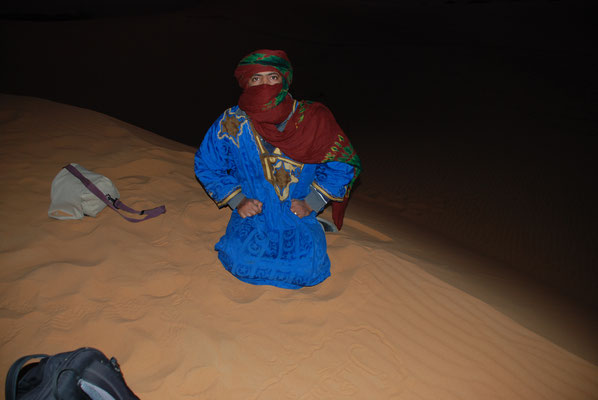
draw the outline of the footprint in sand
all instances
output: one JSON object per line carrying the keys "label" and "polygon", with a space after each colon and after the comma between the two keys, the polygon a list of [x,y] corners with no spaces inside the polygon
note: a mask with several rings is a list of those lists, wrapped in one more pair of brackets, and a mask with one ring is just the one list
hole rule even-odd
{"label": "footprint in sand", "polygon": [[139,175],[132,175],[128,176],[125,176],[118,178],[118,182],[121,183],[128,185],[143,184],[144,184],[148,183],[151,179],[150,177]]}
{"label": "footprint in sand", "polygon": [[[126,363],[129,365],[143,366],[143,368],[137,368],[127,369],[127,381],[135,382],[135,392],[144,398],[143,393],[153,392],[159,389],[170,376],[173,376],[181,365],[185,355],[184,352],[174,351],[172,346],[162,345],[158,342],[141,337],[138,341],[131,343],[131,352],[126,359]],[[143,335],[147,335],[151,336],[150,332]]]}
{"label": "footprint in sand", "polygon": [[141,290],[142,289],[143,293],[154,298],[160,298],[170,296],[179,293],[183,293],[191,278],[183,274],[179,271],[173,268],[166,268],[165,267],[146,272]]}
{"label": "footprint in sand", "polygon": [[163,236],[159,238],[152,241],[151,244],[156,247],[163,247],[169,245],[170,243],[168,236]]}
{"label": "footprint in sand", "polygon": [[[358,388],[362,393],[367,391],[378,392],[382,391],[388,395],[387,399],[397,395],[400,390],[401,382],[405,380],[406,376],[394,348],[386,342],[381,334],[372,328],[363,327],[356,331],[345,332],[342,336],[353,342],[340,351],[345,354],[342,358],[344,362],[337,369],[332,371],[330,378],[322,382],[322,387],[336,386],[340,394],[354,394],[346,392],[348,388]],[[331,344],[330,348],[338,347]]]}
{"label": "footprint in sand", "polygon": [[332,264],[331,271],[332,276],[319,285],[313,287],[302,289],[302,293],[308,294],[312,297],[320,301],[328,301],[341,296],[347,289],[350,285],[355,283],[355,275],[361,269],[367,267],[361,262],[356,261],[368,258],[369,248],[362,246],[343,243],[339,245],[333,244],[329,245],[329,253]]}
{"label": "footprint in sand", "polygon": [[136,299],[121,299],[112,302],[105,308],[103,312],[107,319],[117,322],[129,322],[138,320],[144,317],[148,313],[147,307],[148,299]]}
{"label": "footprint in sand", "polygon": [[24,328],[22,321],[18,321],[13,318],[4,318],[0,317],[0,325],[2,328],[0,331],[0,346],[4,347],[7,344],[11,342],[18,337],[21,332]]}
{"label": "footprint in sand", "polygon": [[222,293],[228,298],[236,303],[243,304],[249,303],[254,301],[261,297],[268,289],[264,286],[257,286],[242,284],[244,285],[234,284],[236,285],[227,284],[230,282],[223,282],[221,286]]}
{"label": "footprint in sand", "polygon": [[190,369],[186,374],[183,381],[179,388],[180,391],[185,395],[200,398],[202,394],[216,383],[221,375],[218,370],[212,367],[198,367]]}
{"label": "footprint in sand", "polygon": [[85,321],[98,319],[96,318],[101,312],[101,306],[82,302],[81,296],[77,295],[75,296],[68,296],[61,300],[62,301],[67,304],[80,304],[74,307],[69,307],[58,310],[52,313],[52,317],[43,324],[42,329],[43,331],[47,331],[50,329],[67,332],[72,331],[74,327],[78,327]]}
{"label": "footprint in sand", "polygon": [[[226,219],[229,216],[224,213],[214,212],[213,203],[205,201],[191,201],[186,203],[180,219],[185,227],[186,227],[197,233],[199,238],[205,239],[205,234],[217,232],[220,236],[224,231],[224,227],[226,226]],[[210,248],[214,245],[210,242]]]}

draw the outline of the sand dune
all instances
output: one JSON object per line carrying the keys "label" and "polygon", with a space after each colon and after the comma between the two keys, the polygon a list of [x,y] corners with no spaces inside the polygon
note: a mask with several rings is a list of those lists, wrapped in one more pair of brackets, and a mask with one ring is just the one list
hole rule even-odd
{"label": "sand dune", "polygon": [[[95,112],[38,99],[5,95],[0,97],[0,235],[0,371],[5,372],[13,360],[26,353],[54,353],[90,345],[118,358],[130,386],[142,399],[593,399],[598,398],[598,367],[523,326],[494,307],[429,273],[421,264],[428,262],[400,252],[395,237],[358,218],[360,202],[352,203],[345,230],[328,236],[333,277],[315,287],[293,291],[243,284],[223,270],[212,247],[224,231],[230,210],[218,210],[193,177],[193,149]],[[72,161],[112,178],[126,203],[138,209],[165,204],[168,213],[155,219],[131,225],[110,210],[80,221],[59,221],[47,217],[51,181],[61,167]]]}

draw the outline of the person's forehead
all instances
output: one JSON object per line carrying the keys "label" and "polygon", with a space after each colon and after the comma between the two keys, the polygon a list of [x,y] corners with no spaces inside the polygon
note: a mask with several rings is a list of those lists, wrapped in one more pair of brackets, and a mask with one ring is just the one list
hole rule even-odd
{"label": "person's forehead", "polygon": [[262,71],[264,72],[259,72],[252,75],[253,76],[264,76],[276,74],[274,75],[280,75],[280,73],[276,71]]}

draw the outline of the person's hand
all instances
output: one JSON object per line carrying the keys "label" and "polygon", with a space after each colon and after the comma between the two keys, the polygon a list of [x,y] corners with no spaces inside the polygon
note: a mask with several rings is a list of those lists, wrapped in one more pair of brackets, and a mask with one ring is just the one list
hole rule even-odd
{"label": "person's hand", "polygon": [[302,218],[308,215],[313,211],[310,206],[309,206],[305,200],[301,200],[293,199],[291,202],[291,210],[297,217]]}
{"label": "person's hand", "polygon": [[262,212],[262,202],[256,199],[244,198],[239,204],[236,209],[241,217],[244,218],[254,216]]}

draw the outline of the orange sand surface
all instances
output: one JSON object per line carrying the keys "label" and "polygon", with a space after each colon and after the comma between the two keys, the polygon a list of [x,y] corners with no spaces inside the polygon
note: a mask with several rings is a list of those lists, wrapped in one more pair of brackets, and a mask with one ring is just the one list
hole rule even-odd
{"label": "orange sand surface", "polygon": [[[412,247],[369,223],[362,204],[355,200],[343,231],[327,236],[333,276],[320,285],[295,291],[243,284],[223,269],[213,248],[225,229],[230,210],[218,210],[193,176],[193,149],[95,112],[28,97],[0,96],[0,372],[5,373],[14,359],[28,353],[55,353],[91,345],[118,359],[130,388],[142,399],[584,399],[598,399],[598,367],[541,334],[528,329],[487,298],[471,295],[477,291],[471,283],[449,284],[459,268],[450,257],[444,260],[445,280],[430,272],[436,251]],[[61,222],[47,216],[52,178],[70,161],[112,178],[127,205],[140,209],[165,204],[168,213],[153,220],[133,225],[106,208],[97,218]],[[417,256],[430,253],[428,260]]]}

